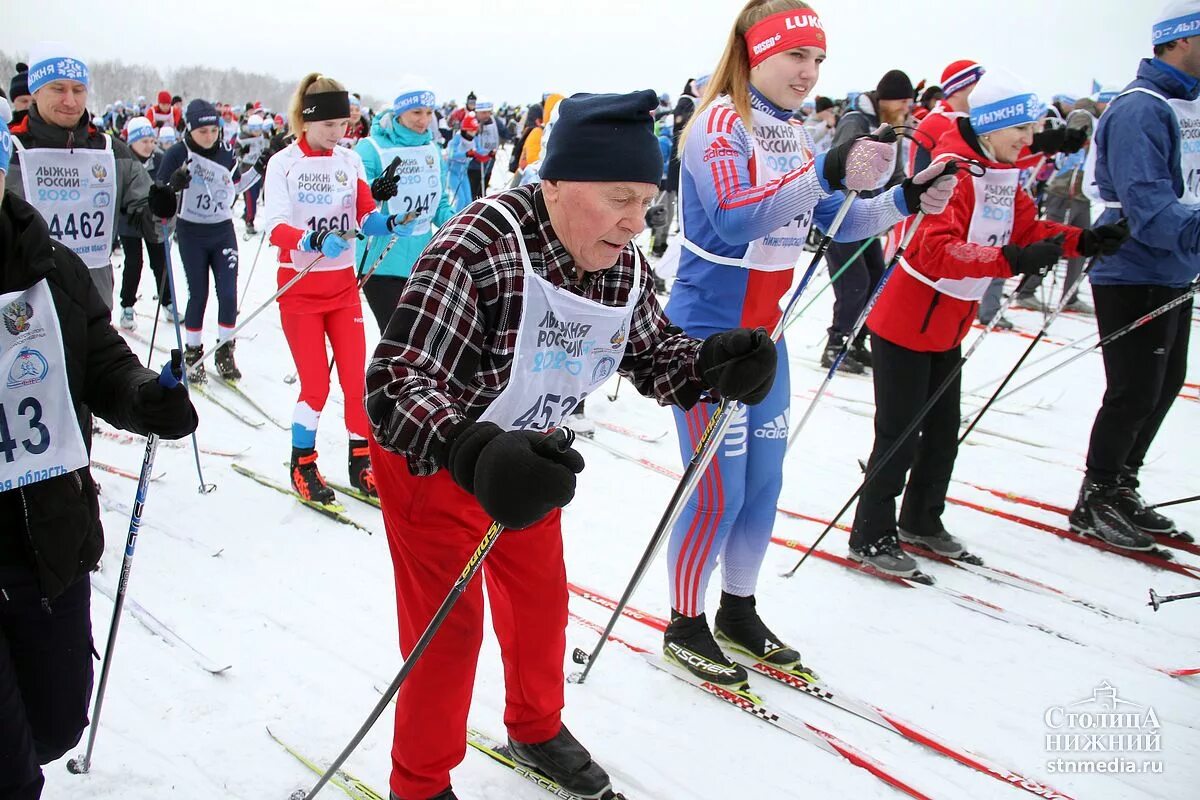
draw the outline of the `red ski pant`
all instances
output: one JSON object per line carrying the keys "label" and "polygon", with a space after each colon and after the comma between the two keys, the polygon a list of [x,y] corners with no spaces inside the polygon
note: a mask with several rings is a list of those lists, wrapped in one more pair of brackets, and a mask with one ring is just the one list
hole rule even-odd
{"label": "red ski pant", "polygon": [[361,305],[313,313],[291,313],[281,310],[281,325],[294,358],[300,385],[300,391],[293,420],[293,438],[305,440],[292,442],[299,447],[314,447],[317,420],[328,398],[330,387],[330,374],[325,345],[327,337],[331,346],[344,398],[345,422],[347,431],[355,438],[367,439],[369,426],[363,402],[366,347]]}
{"label": "red ski pant", "polygon": [[[564,699],[564,662],[568,598],[558,509],[537,524],[520,531],[507,531],[500,536],[483,565],[493,625],[501,650],[505,682],[505,723],[508,733],[519,742],[544,742],[559,733]],[[404,458],[385,451],[371,440],[371,455],[394,567],[401,653],[406,659],[475,550],[491,521],[474,497],[459,488],[444,469],[430,477],[413,477]],[[465,591],[398,693],[390,788],[402,800],[426,800],[450,786],[450,770],[465,758],[467,720],[483,632],[483,586],[477,575]]]}

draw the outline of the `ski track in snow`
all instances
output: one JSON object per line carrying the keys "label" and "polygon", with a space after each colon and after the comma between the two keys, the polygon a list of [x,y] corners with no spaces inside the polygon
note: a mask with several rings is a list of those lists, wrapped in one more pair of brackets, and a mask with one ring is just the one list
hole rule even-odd
{"label": "ski track in snow", "polygon": [[[353,734],[399,666],[391,566],[380,513],[348,499],[346,513],[375,532],[374,537],[335,523],[231,471],[230,459],[201,455],[206,480],[218,484],[214,494],[199,496],[191,448],[159,448],[156,469],[167,474],[150,487],[129,595],[229,672],[213,677],[127,616],[123,621],[90,776],[71,776],[62,761],[47,766],[46,799],[280,798],[314,778],[265,734],[265,724],[320,763],[330,760]],[[1197,590],[1196,582],[953,504],[945,513],[946,525],[989,564],[1035,578],[1139,621],[1132,624],[931,562],[921,565],[943,585],[984,599],[1097,647],[1079,645],[962,609],[934,591],[904,589],[813,559],[790,580],[778,577],[800,554],[773,544],[767,551],[758,592],[763,618],[831,684],[936,735],[1077,798],[1183,798],[1200,787],[1200,678],[1173,679],[1142,666],[1200,667],[1195,600],[1166,606],[1156,614],[1146,606],[1148,587],[1164,594]],[[619,643],[609,643],[586,685],[568,684],[564,719],[630,798],[717,800],[734,797],[884,798],[901,796],[864,771],[741,714],[652,669]],[[1047,444],[1042,449],[978,433],[960,453],[954,477],[1071,506],[1080,485],[1082,457],[1104,384],[1100,357],[1093,353],[1010,401],[1022,407],[1056,397],[1051,407],[987,416],[987,428]],[[581,443],[588,465],[563,522],[570,579],[619,597],[674,487],[672,481]],[[1082,700],[1107,679],[1127,700],[1155,708],[1162,722],[1162,775],[1053,774],[1047,768],[1045,709]],[[1016,798],[1023,793],[854,717],[760,677],[751,680],[766,701],[840,737],[931,797]],[[787,459],[781,506],[830,518],[856,485],[872,441],[872,421],[827,397]],[[245,391],[286,421],[297,392],[281,380],[294,369],[273,308],[255,321],[238,353]],[[1150,502],[1194,494],[1197,464],[1192,447],[1200,406],[1180,400],[1166,420],[1143,474],[1143,491]],[[680,469],[672,413],[624,386],[616,403],[596,392],[587,413],[644,432],[672,431],[659,442],[643,442],[602,429],[595,436],[631,454]],[[198,397],[204,446],[250,450],[238,461],[285,482],[289,435],[270,426],[254,431]],[[823,377],[815,370],[833,300],[829,291],[789,333],[793,394],[815,389]],[[453,777],[463,799],[539,798],[547,795],[470,750]],[[502,739],[503,681],[497,644],[488,634],[481,653],[471,723]],[[135,482],[98,472],[107,497],[105,582],[118,576]],[[387,795],[392,712],[390,708],[346,765],[354,774]],[[1029,340],[997,333],[965,369],[963,385],[970,388],[1008,369]],[[346,444],[336,380],[317,442],[325,474],[342,478]],[[660,556],[632,600],[641,610],[668,616],[665,558]],[[956,482],[950,495],[1065,527],[1059,515],[1013,504]],[[273,252],[264,246],[243,311],[255,309],[276,288]],[[137,472],[142,448],[97,438],[96,458]],[[775,535],[811,543],[822,527],[779,515]],[[661,646],[655,631],[623,619],[615,633],[647,649]],[[1092,319],[1064,314],[1051,333],[1064,341],[1092,331]],[[93,592],[96,647],[105,643],[112,605]],[[870,402],[869,380],[837,378],[833,392]],[[593,649],[596,633],[573,621],[568,628],[568,663],[571,648]],[[1200,506],[1171,508],[1181,527],[1200,532]],[[584,618],[603,624],[608,612],[576,598],[570,608]],[[1041,315],[1015,309],[1009,315],[1024,331],[1036,331]],[[240,239],[244,282],[259,242]],[[822,549],[844,554],[847,534],[834,529]],[[210,302],[206,339],[215,336],[215,302]],[[721,588],[715,575],[707,597],[713,611]],[[369,347],[378,335],[364,301]],[[808,399],[795,399],[791,418],[798,420]],[[1200,565],[1200,557],[1176,551],[1179,562]],[[1190,381],[1197,381],[1199,356],[1192,354]]]}

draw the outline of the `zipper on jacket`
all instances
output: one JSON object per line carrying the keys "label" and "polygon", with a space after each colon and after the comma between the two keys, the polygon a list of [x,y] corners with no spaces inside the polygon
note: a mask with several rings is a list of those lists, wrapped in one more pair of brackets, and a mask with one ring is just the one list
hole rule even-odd
{"label": "zipper on jacket", "polygon": [[[38,556],[37,549],[33,541],[28,513],[28,508],[26,499],[22,488],[18,488],[18,493],[21,499],[24,519],[25,523],[25,533],[35,560],[34,566],[36,575],[36,564]],[[54,614],[48,599],[44,593],[41,599],[41,605],[47,614]]]}
{"label": "zipper on jacket", "polygon": [[922,334],[926,333],[930,324],[932,316],[940,301],[941,294],[935,290],[933,298],[931,301],[926,313],[919,331]]}

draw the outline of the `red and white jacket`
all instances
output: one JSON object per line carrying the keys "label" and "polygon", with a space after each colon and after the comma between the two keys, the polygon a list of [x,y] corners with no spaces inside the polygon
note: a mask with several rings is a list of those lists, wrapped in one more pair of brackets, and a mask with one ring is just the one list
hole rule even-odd
{"label": "red and white jacket", "polygon": [[[870,330],[889,341],[917,352],[945,352],[961,344],[977,314],[978,300],[961,299],[929,285],[942,279],[1007,278],[1013,275],[1011,267],[1001,250],[1002,242],[994,246],[971,243],[968,238],[980,199],[976,197],[976,181],[966,170],[958,172],[956,189],[944,213],[924,218],[905,256],[909,268],[920,275],[924,280],[897,266],[868,319]],[[1078,256],[1079,228],[1037,219],[1035,203],[1019,187],[1012,195],[1012,227],[1008,243],[1025,246],[1064,232],[1064,257]],[[942,136],[933,154],[935,160],[951,156],[978,161],[991,170],[1015,170],[1018,166],[990,161],[965,139],[963,130],[970,132],[969,124],[964,120]]]}

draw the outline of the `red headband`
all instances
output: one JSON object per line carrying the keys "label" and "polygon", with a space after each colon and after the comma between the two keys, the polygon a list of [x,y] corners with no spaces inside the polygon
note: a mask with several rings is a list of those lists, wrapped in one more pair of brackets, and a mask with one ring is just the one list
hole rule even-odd
{"label": "red headband", "polygon": [[750,28],[745,37],[750,66],[755,67],[771,55],[800,47],[813,47],[826,50],[826,39],[822,24],[817,14],[813,10],[779,12],[760,21]]}

